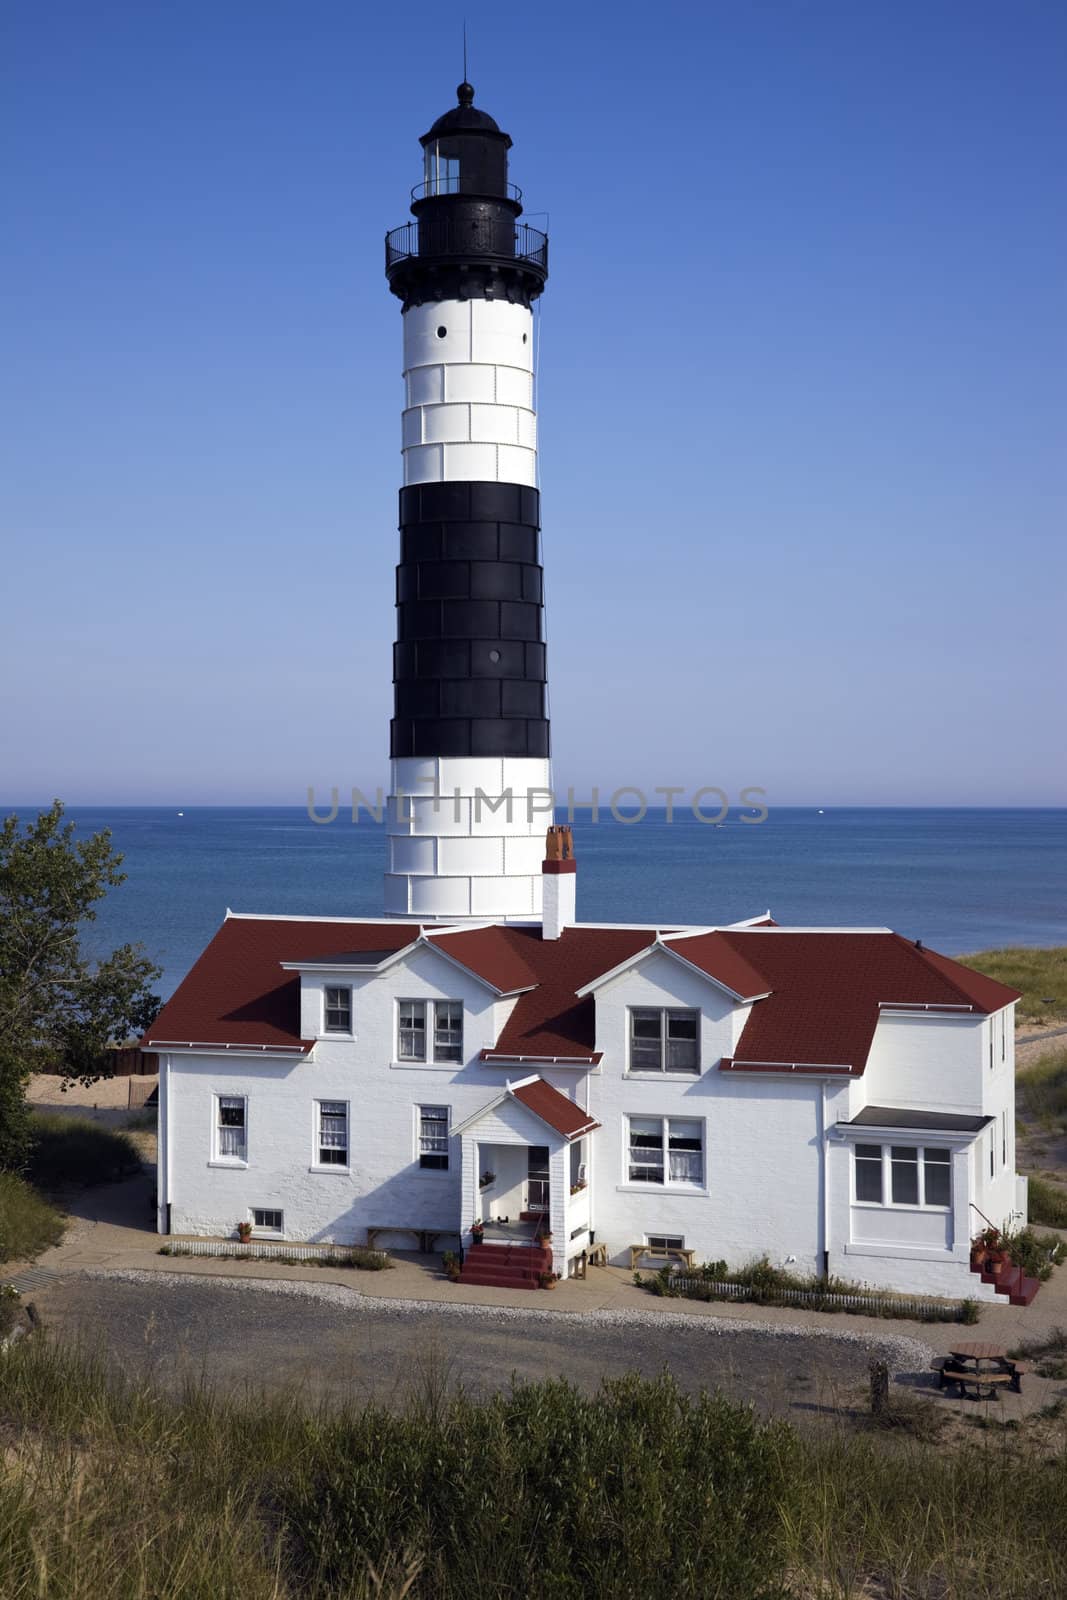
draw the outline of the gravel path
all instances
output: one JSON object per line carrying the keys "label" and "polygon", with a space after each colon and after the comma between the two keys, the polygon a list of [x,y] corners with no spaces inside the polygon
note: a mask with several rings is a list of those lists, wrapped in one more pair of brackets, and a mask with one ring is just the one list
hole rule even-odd
{"label": "gravel path", "polygon": [[932,1351],[918,1340],[890,1334],[874,1342],[859,1333],[812,1334],[810,1330],[649,1312],[597,1311],[578,1318],[567,1314],[372,1298],[336,1285],[283,1281],[261,1283],[130,1271],[77,1274],[38,1295],[39,1308],[53,1336],[104,1346],[121,1370],[151,1372],[167,1385],[202,1376],[225,1387],[300,1387],[314,1398],[369,1400],[392,1404],[443,1380],[481,1395],[508,1385],[513,1377],[526,1380],[566,1376],[588,1392],[608,1378],[636,1370],[648,1376],[670,1369],[684,1389],[718,1388],[767,1412],[818,1414],[863,1398],[870,1359],[878,1356],[903,1375],[929,1374]]}

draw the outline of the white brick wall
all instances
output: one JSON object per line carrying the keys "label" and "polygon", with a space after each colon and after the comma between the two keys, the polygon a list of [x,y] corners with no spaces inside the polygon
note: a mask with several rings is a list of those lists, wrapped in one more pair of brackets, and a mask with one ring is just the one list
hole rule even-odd
{"label": "white brick wall", "polygon": [[[835,1274],[902,1290],[988,1297],[967,1267],[969,1237],[978,1229],[971,1199],[997,1223],[1005,1222],[1015,1202],[1012,1018],[1007,1010],[1004,1060],[1000,1060],[999,1020],[882,1019],[866,1077],[852,1082],[719,1073],[718,1060],[734,1051],[743,1012],[724,992],[659,951],[596,991],[597,1045],[605,1057],[596,1071],[549,1068],[542,1075],[602,1123],[586,1146],[592,1228],[617,1263],[628,1262],[627,1247],[651,1233],[681,1234],[700,1259],[724,1258],[733,1266],[761,1254],[802,1271],[821,1270],[825,1250]],[[304,978],[303,1027],[317,1030],[323,982],[352,983],[353,1037],[320,1039],[311,1060],[174,1054],[165,1062],[161,1199],[170,1201],[173,1232],[229,1235],[255,1205],[283,1209],[287,1238],[362,1243],[368,1224],[464,1229],[492,1203],[479,1193],[480,1146],[548,1144],[552,1171],[552,1224],[558,1269],[566,1262],[570,1161],[566,1143],[514,1103],[453,1143],[447,1173],[418,1167],[416,1107],[447,1104],[455,1125],[487,1106],[506,1083],[535,1071],[531,1065],[485,1066],[477,1054],[494,1043],[512,1005],[437,952],[423,948],[375,976],[324,973]],[[852,1200],[851,1143],[832,1132],[867,1103],[996,1115],[996,1172],[990,1181],[988,1138],[953,1140],[954,1211],[857,1210]],[[626,1130],[628,1115],[698,1119],[704,1128],[705,1182],[700,1192],[629,1182]],[[627,1011],[637,1004],[699,1009],[702,1070],[698,1077],[626,1074]],[[455,998],[465,1005],[464,1062],[459,1066],[401,1065],[395,1059],[395,1008],[400,998]],[[211,1163],[214,1095],[248,1096],[248,1161],[241,1169]],[[350,1170],[315,1169],[314,1102],[339,1099],[350,1105]],[[1001,1161],[1000,1112],[1007,1116],[1008,1162]],[[506,1198],[513,1203],[520,1182],[512,1172]]]}

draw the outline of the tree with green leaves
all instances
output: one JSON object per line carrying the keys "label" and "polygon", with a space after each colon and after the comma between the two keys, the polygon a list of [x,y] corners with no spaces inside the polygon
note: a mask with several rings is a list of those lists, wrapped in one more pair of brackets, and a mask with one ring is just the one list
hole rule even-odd
{"label": "tree with green leaves", "polygon": [[100,961],[88,960],[81,947],[81,927],[95,919],[97,902],[126,879],[108,829],[77,841],[74,821],[64,822],[64,806],[58,801],[24,826],[15,814],[0,823],[0,1169],[18,1170],[24,1165],[30,1141],[25,1085],[32,1070],[59,1067],[68,1082],[90,1083],[111,1072],[109,1046],[142,1033],[158,1013],[159,1000],[150,987],[161,974],[136,945],[125,944]]}

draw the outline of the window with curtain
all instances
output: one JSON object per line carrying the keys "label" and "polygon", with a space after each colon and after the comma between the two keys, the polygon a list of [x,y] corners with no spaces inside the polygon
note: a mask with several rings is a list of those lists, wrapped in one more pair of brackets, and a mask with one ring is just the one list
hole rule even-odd
{"label": "window with curtain", "polygon": [[703,1123],[698,1120],[671,1118],[652,1118],[632,1116],[629,1120],[628,1148],[629,1152],[628,1173],[631,1182],[690,1187],[702,1187],[704,1179]]}
{"label": "window with curtain", "polygon": [[419,1106],[418,1111],[418,1151],[420,1168],[446,1171],[449,1164],[449,1108],[442,1106]]}
{"label": "window with curtain", "polygon": [[247,1160],[246,1097],[218,1096],[217,1101],[217,1157],[224,1159]]}
{"label": "window with curtain", "polygon": [[345,1102],[319,1101],[317,1158],[319,1164],[345,1166],[348,1162],[348,1108]]}

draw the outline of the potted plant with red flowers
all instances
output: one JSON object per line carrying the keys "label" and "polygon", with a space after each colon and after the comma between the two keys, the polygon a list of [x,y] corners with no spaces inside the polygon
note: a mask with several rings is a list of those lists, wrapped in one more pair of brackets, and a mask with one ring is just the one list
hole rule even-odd
{"label": "potted plant with red flowers", "polygon": [[543,1289],[553,1289],[557,1286],[558,1280],[558,1275],[553,1271],[544,1271],[539,1274],[539,1286]]}
{"label": "potted plant with red flowers", "polygon": [[484,1224],[480,1219],[473,1222],[471,1228],[472,1242],[476,1245],[482,1244],[484,1240]]}
{"label": "potted plant with red flowers", "polygon": [[251,1242],[252,1236],[252,1223],[246,1219],[237,1223],[237,1233],[239,1242],[243,1244],[247,1244]]}

